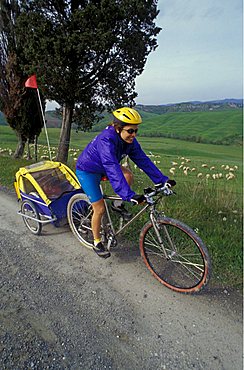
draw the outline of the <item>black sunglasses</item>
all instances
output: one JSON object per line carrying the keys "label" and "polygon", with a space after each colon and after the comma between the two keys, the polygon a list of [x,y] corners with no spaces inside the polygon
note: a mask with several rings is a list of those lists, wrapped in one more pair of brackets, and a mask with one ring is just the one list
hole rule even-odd
{"label": "black sunglasses", "polygon": [[131,136],[134,132],[136,134],[138,132],[138,128],[136,129],[131,129],[133,128],[129,129],[124,129],[123,127],[123,130],[127,131]]}

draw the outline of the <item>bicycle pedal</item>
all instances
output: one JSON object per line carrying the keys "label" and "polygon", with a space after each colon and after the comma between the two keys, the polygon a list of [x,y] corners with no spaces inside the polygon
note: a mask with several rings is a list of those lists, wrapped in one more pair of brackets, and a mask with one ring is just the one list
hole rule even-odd
{"label": "bicycle pedal", "polygon": [[116,247],[117,243],[117,240],[115,239],[111,239],[113,240],[108,240],[107,246],[106,247],[108,251],[112,248],[111,247],[113,248]]}

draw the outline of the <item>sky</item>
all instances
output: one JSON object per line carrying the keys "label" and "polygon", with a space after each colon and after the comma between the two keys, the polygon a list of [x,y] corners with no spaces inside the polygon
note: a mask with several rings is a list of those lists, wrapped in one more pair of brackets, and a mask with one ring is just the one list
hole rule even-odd
{"label": "sky", "polygon": [[[136,90],[138,94],[136,104],[150,104],[157,105],[197,100],[204,101],[229,98],[243,98],[243,17],[242,0],[158,0],[158,7],[160,11],[155,23],[162,29],[157,38],[158,44],[157,49],[149,54],[143,73],[136,80]],[[46,109],[53,109],[55,104],[49,102]]]}
{"label": "sky", "polygon": [[136,80],[136,90],[139,94],[135,102],[143,104],[164,104],[196,100],[204,101],[227,98],[243,98],[243,19],[242,0],[158,0],[158,7],[160,11],[155,23],[162,29],[158,37],[158,48],[149,55],[144,71]]}

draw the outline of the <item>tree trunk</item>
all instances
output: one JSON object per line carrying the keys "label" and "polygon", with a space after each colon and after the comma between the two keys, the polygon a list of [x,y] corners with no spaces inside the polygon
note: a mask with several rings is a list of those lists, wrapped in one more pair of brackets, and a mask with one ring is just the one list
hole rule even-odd
{"label": "tree trunk", "polygon": [[63,116],[61,129],[60,138],[58,149],[57,160],[63,163],[67,163],[70,140],[71,128],[72,120],[74,105],[72,104],[65,104],[63,108]]}
{"label": "tree trunk", "polygon": [[21,134],[17,133],[18,141],[18,143],[14,154],[14,158],[21,158],[23,156],[26,140]]}

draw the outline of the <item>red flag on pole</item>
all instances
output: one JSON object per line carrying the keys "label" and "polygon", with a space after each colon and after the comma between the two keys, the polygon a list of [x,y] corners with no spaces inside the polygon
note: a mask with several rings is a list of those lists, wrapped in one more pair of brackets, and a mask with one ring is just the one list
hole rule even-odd
{"label": "red flag on pole", "polygon": [[37,89],[38,88],[37,84],[36,75],[33,75],[31,76],[27,79],[25,83],[25,87],[29,88],[33,88]]}

